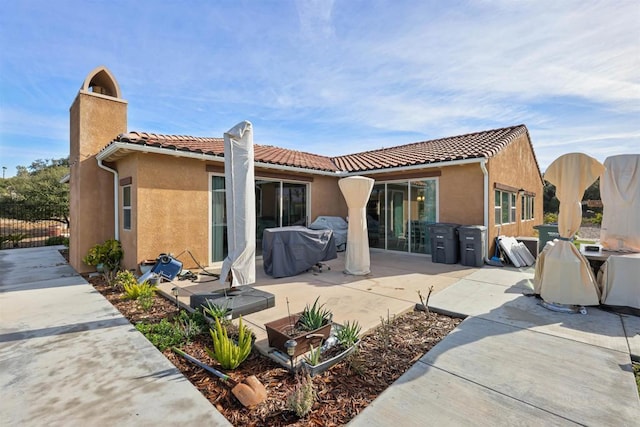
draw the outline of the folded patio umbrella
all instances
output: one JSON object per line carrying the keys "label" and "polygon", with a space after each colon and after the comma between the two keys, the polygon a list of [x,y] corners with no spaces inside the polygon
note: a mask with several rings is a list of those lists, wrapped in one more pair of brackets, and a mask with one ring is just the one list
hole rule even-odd
{"label": "folded patio umbrella", "polygon": [[604,170],[602,164],[595,159],[581,153],[570,153],[560,157],[551,164],[545,173],[544,178],[556,186],[556,195],[560,202],[558,221],[559,240],[546,247],[538,258],[535,272],[534,283],[535,292],[547,302],[566,305],[599,305],[600,291],[588,262],[571,241],[581,224],[582,216],[581,200],[585,190],[593,183]]}
{"label": "folded patio umbrella", "polygon": [[348,216],[349,222],[347,236],[347,244],[345,258],[345,272],[355,275],[365,275],[370,273],[370,259],[366,215],[366,205],[371,193],[374,184],[374,180],[370,178],[358,176],[354,176],[341,179],[337,182],[348,206]]}
{"label": "folded patio umbrella", "polygon": [[247,121],[243,121],[232,128],[224,134],[225,181],[226,205],[226,214],[228,245],[228,254],[223,263],[220,279],[223,283],[230,282],[231,286],[247,285],[255,283],[255,259],[256,241],[255,234],[256,226],[254,180],[254,152],[252,124]]}
{"label": "folded patio umbrella", "polygon": [[604,163],[606,170],[601,177],[600,185],[601,197],[603,204],[603,214],[600,241],[605,249],[615,251],[625,251],[640,252],[640,153],[607,157]]}

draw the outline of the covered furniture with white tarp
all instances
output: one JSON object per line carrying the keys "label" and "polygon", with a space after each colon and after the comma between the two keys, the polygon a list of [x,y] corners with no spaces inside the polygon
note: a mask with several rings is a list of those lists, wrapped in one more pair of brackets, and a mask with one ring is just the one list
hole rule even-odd
{"label": "covered furniture with white tarp", "polygon": [[226,202],[228,247],[228,256],[224,259],[221,271],[220,280],[224,283],[230,282],[234,286],[247,285],[255,283],[255,259],[256,243],[255,232],[256,228],[254,178],[254,156],[253,133],[251,122],[243,121],[232,128],[224,134],[225,183]]}
{"label": "covered furniture with white tarp", "polygon": [[347,245],[345,257],[345,272],[349,274],[358,275],[365,275],[370,273],[370,259],[367,226],[366,209],[366,205],[374,185],[374,180],[370,178],[358,176],[344,178],[339,180],[338,184],[348,206],[348,222]]}
{"label": "covered furniture with white tarp", "polygon": [[635,254],[611,255],[603,265],[598,275],[598,280],[602,288],[602,292],[601,303],[609,306],[628,307],[634,308],[640,310],[640,253],[633,253]]}
{"label": "covered furniture with white tarp", "polygon": [[605,250],[618,251],[640,252],[640,154],[610,156],[603,162],[606,169],[601,178],[600,186],[601,198],[603,205],[603,212],[600,243]]}
{"label": "covered furniture with white tarp", "polygon": [[558,230],[560,238],[552,244],[548,244],[537,259],[534,281],[535,294],[540,294],[545,302],[566,305],[598,305],[600,301],[600,290],[588,261],[573,244],[571,240],[581,225],[582,217],[581,200],[585,190],[593,183],[604,170],[602,164],[595,159],[582,153],[570,153],[560,157],[551,164],[545,173],[544,179],[556,186],[556,195],[559,201]]}

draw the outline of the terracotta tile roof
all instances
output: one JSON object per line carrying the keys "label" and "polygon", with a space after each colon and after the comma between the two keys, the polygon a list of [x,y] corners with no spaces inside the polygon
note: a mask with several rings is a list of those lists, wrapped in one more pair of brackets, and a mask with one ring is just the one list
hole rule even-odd
{"label": "terracotta tile roof", "polygon": [[[426,141],[330,158],[325,156],[271,146],[254,144],[254,154],[256,162],[315,170],[335,172],[363,172],[382,169],[477,158],[489,158],[494,156],[516,138],[529,132],[524,124],[509,127]],[[159,134],[142,132],[130,132],[119,136],[112,142],[121,142],[217,156],[224,157],[224,139],[214,138]]]}
{"label": "terracotta tile roof", "polygon": [[[189,152],[201,153],[224,157],[224,138],[213,138],[176,135],[167,135],[134,131],[119,135],[113,142],[123,142]],[[264,145],[254,144],[254,157],[256,162],[334,172],[338,170],[329,157],[288,149]]]}
{"label": "terracotta tile roof", "polygon": [[489,158],[495,155],[517,137],[528,132],[525,124],[510,127],[420,142],[336,157],[332,159],[338,169],[348,172],[356,172],[451,161],[464,159],[481,158]]}

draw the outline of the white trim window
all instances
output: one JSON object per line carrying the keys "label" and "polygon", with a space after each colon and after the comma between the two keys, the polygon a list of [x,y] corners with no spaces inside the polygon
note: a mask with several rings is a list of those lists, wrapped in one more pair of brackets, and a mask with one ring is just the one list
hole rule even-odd
{"label": "white trim window", "polygon": [[123,226],[123,230],[131,230],[131,224],[132,220],[131,213],[131,185],[127,185],[122,187],[122,204]]}
{"label": "white trim window", "polygon": [[522,199],[521,214],[521,220],[530,220],[534,219],[534,196],[528,195],[523,195]]}
{"label": "white trim window", "polygon": [[498,225],[507,224],[516,222],[516,195],[515,193],[499,190],[495,190],[495,201],[494,205],[495,209],[495,224]]}

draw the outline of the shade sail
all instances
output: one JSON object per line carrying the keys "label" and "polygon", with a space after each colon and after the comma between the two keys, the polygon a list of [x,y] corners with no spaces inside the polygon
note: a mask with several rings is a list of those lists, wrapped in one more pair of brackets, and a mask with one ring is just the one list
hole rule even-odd
{"label": "shade sail", "polygon": [[370,259],[366,215],[366,204],[368,200],[374,184],[374,180],[366,177],[355,176],[341,179],[337,182],[348,206],[348,216],[349,222],[347,236],[347,244],[345,256],[345,272],[349,274],[358,275],[365,275],[370,273]]}
{"label": "shade sail", "polygon": [[226,217],[228,244],[228,254],[223,263],[220,278],[222,282],[230,282],[234,286],[246,285],[255,283],[255,257],[256,243],[255,232],[256,228],[254,180],[254,157],[253,132],[251,122],[243,121],[232,128],[224,134],[225,181],[226,205]]}
{"label": "shade sail", "polygon": [[640,252],[640,154],[630,154],[608,157],[604,163],[606,170],[601,177],[600,188],[603,205],[603,213],[600,242],[605,249],[616,251],[629,251]]}
{"label": "shade sail", "polygon": [[556,196],[560,203],[558,221],[559,240],[545,248],[538,258],[534,281],[536,293],[540,294],[545,301],[554,303],[572,305],[599,305],[600,291],[588,262],[570,240],[580,227],[582,218],[581,200],[585,190],[594,182],[605,168],[596,159],[581,153],[570,153],[560,157],[551,164],[545,173],[544,179],[556,186]]}

